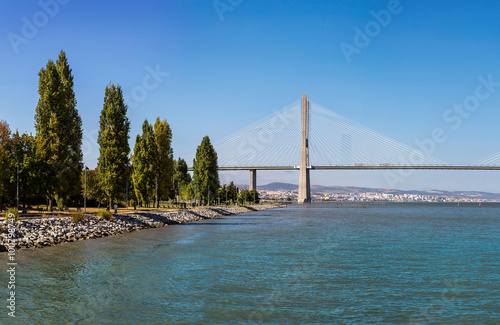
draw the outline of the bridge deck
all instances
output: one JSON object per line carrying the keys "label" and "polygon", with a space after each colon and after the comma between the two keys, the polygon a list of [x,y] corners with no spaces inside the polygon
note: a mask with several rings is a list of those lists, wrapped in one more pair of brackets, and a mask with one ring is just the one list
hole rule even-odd
{"label": "bridge deck", "polygon": [[[379,166],[372,166],[360,165],[358,166],[310,166],[307,168],[314,170],[380,170],[403,169],[426,170],[500,170],[500,166],[468,166],[452,165],[420,166],[387,165]],[[218,167],[219,171],[256,170],[299,170],[299,166],[240,166],[236,167]],[[187,169],[192,172],[192,166]]]}

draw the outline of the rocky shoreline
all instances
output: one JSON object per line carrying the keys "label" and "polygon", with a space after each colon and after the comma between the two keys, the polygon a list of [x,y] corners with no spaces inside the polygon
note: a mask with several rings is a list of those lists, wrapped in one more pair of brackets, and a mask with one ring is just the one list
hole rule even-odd
{"label": "rocky shoreline", "polygon": [[[215,207],[174,211],[137,212],[121,215],[116,213],[110,221],[94,216],[89,216],[79,223],[74,223],[70,217],[51,217],[21,220],[16,223],[16,249],[23,248],[51,246],[66,242],[102,237],[125,233],[141,229],[161,227],[173,224],[183,223],[231,215],[277,208],[281,205],[256,205],[254,206],[228,207]],[[2,229],[0,251],[7,251],[8,247],[7,221],[0,221],[0,225]]]}

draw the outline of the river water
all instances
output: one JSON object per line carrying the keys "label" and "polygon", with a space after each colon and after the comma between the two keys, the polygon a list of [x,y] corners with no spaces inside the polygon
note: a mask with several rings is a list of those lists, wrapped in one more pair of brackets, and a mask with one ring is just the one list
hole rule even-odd
{"label": "river water", "polygon": [[[21,324],[236,324],[240,323],[291,324],[436,323],[443,324],[500,324],[500,205],[484,204],[480,207],[475,204],[448,205],[442,204],[394,204],[336,207],[331,204],[310,204],[233,216],[134,232],[122,235],[17,252],[16,287],[16,323]],[[2,271],[0,282],[7,298],[7,273]],[[13,323],[5,306],[0,321]],[[2,253],[6,265],[6,254]]]}

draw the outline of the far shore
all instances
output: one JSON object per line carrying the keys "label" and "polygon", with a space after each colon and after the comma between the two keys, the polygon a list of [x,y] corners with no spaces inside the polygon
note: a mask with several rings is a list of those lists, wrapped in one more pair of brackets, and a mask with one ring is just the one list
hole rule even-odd
{"label": "far shore", "polygon": [[[239,206],[225,206],[203,207],[192,209],[166,210],[133,210],[123,214],[114,214],[112,219],[108,220],[88,214],[84,220],[76,223],[68,216],[53,214],[42,217],[21,218],[15,225],[15,249],[51,246],[66,242],[95,238],[120,234],[142,229],[161,227],[170,225],[220,217],[284,207],[282,204],[267,204],[263,205]],[[0,223],[1,231],[0,236],[2,243],[0,247],[0,252],[9,250],[7,229],[9,225],[3,219]]]}

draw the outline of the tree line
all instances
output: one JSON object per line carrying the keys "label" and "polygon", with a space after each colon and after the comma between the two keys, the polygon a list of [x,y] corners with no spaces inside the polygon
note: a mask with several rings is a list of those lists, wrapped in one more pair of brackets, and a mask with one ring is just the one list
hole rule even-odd
{"label": "tree line", "polygon": [[145,207],[158,206],[160,201],[197,200],[200,204],[259,202],[258,193],[245,190],[239,191],[233,183],[220,187],[216,151],[206,135],[197,149],[193,165],[193,177],[189,174],[187,163],[182,159],[175,160],[172,147],[172,131],[168,122],[157,117],[154,124],[150,124],[146,118],[142,126],[142,135],[138,133],[132,153],[129,146],[130,121],[127,116],[127,108],[120,85],[111,83],[105,87],[103,108],[100,115],[98,136],[99,154],[97,166],[94,170],[84,169],[82,146],[83,131],[74,90],[73,76],[65,53],[62,49],[56,62],[49,60],[46,66],[40,70],[38,92],[39,98],[35,111],[35,134],[12,132],[7,122],[0,120],[0,209],[6,204],[15,205],[18,187],[20,201],[23,206],[45,202],[51,210],[54,204],[61,210],[67,205],[80,205],[84,195],[99,206],[105,203],[109,208],[115,203],[124,202]]}

